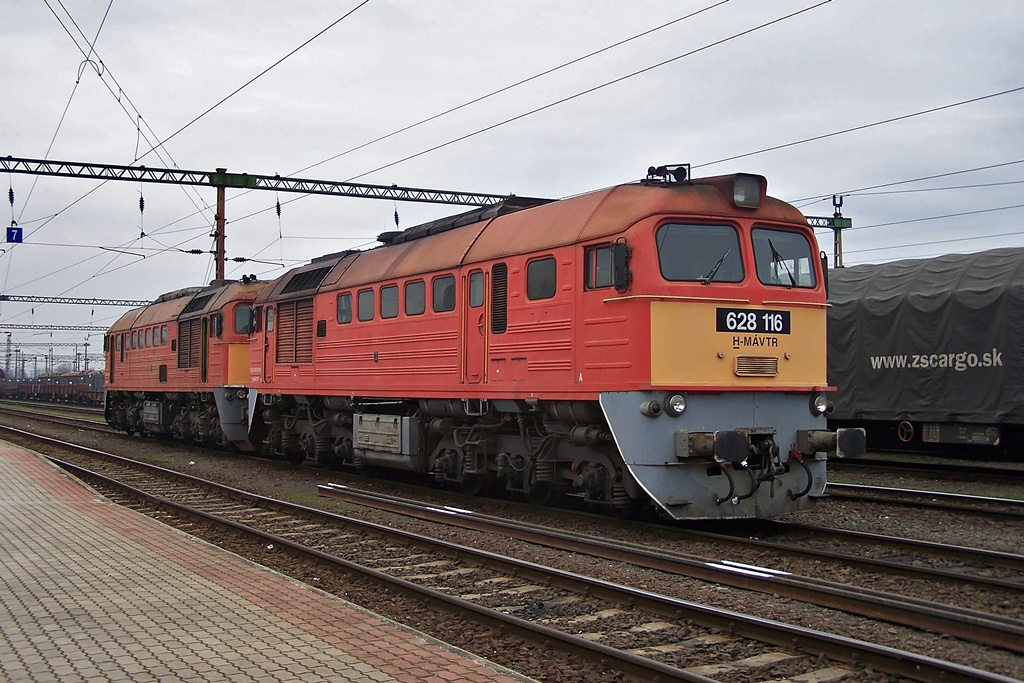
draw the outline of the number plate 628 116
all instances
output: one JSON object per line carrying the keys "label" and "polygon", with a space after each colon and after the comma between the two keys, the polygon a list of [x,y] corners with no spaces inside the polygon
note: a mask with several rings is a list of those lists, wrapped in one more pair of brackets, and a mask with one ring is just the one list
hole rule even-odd
{"label": "number plate 628 116", "polygon": [[717,322],[716,331],[721,332],[757,334],[790,334],[790,311],[762,310],[717,308]]}

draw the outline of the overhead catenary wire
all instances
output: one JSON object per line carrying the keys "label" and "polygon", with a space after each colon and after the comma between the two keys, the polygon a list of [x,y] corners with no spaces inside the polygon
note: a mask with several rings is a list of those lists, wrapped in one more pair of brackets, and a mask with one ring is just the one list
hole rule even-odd
{"label": "overhead catenary wire", "polygon": [[[50,153],[67,116],[81,80],[83,71],[86,65],[90,65],[98,71],[102,70],[90,60],[95,51],[95,47],[114,1],[110,0],[95,35],[92,40],[87,42],[89,49],[86,53],[83,49],[84,60],[79,67],[78,76],[66,103],[55,130],[48,145],[44,158]],[[22,213],[27,207],[38,181],[38,177],[34,178],[22,207]],[[68,30],[47,0],[43,1],[65,29]],[[62,8],[67,12],[62,3],[58,0]]]}
{"label": "overhead catenary wire", "polygon": [[547,104],[522,113],[434,146],[348,178],[345,182],[350,182],[366,176],[447,147],[465,140],[525,118],[619,83],[747,35],[811,11],[831,2],[831,0],[822,1],[788,14],[686,52],[671,58],[597,85]]}
{"label": "overhead catenary wire", "polygon": [[445,110],[331,156],[325,159],[297,170],[292,175],[304,172],[408,131],[518,87],[634,41],[726,4],[730,0],[721,0],[708,6],[615,42],[534,74]]}
{"label": "overhead catenary wire", "polygon": [[[969,242],[1024,235],[1024,231],[1013,231],[996,234],[975,235],[950,239],[934,240],[903,244],[892,244],[878,247],[855,249],[844,249],[844,255],[918,247],[945,244]],[[1016,204],[1007,206],[997,207],[925,217],[915,218],[861,226],[857,226],[843,229],[844,233],[852,231],[895,226],[976,215],[989,213],[1024,209],[1024,204]],[[826,232],[819,229],[818,233]]]}
{"label": "overhead catenary wire", "polygon": [[[350,11],[327,27],[306,41],[301,45],[293,50],[288,54],[283,57],[252,79],[251,80],[220,102],[222,103],[245,87],[250,84],[258,78],[282,62],[289,57],[296,53],[298,50],[307,45],[321,35],[345,18],[350,15],[357,9],[362,6],[366,4],[370,0],[365,0],[354,9]],[[138,122],[145,120],[139,112],[137,108],[136,109],[133,103],[131,108],[135,109],[136,114],[134,118],[136,122],[137,135],[144,137],[149,145],[149,140],[147,136],[142,132],[140,126],[139,128]],[[81,51],[81,48],[78,44],[78,42],[65,25],[61,19],[49,4],[47,1],[47,6],[51,11],[72,40]],[[136,160],[137,160],[147,155],[152,152],[164,147],[163,146],[166,140],[154,144],[147,152],[140,156],[137,153]],[[118,92],[116,97],[117,101],[121,104],[121,107],[125,112],[126,114],[129,113],[121,101],[123,94],[125,100],[127,100],[130,104],[130,100],[124,94],[122,89],[118,85]],[[86,57],[86,61],[89,61],[90,58],[95,51],[95,39],[89,43],[89,51],[87,52],[83,51]],[[93,190],[91,190],[71,204],[60,211],[53,215],[54,218],[72,205],[80,201],[90,194],[97,188],[93,188]],[[60,7],[64,10],[68,17],[78,30],[81,35],[81,30],[78,26],[74,19],[63,5],[62,3]],[[10,265],[11,261],[8,259],[7,272],[4,281],[4,289],[8,288],[7,287],[7,279],[9,276],[10,269]],[[36,232],[47,224],[50,221],[47,221],[36,227],[33,233]],[[144,236],[148,236],[140,224],[140,239]],[[210,208],[208,204],[199,211],[206,210]],[[142,210],[141,198],[140,199],[140,214]],[[109,14],[110,5],[108,5],[107,11]],[[212,108],[205,113],[209,113],[214,108]],[[111,76],[112,80],[116,83],[116,80]],[[180,129],[176,132],[180,132],[184,129]],[[54,135],[54,141],[56,138],[56,132]],[[78,84],[78,81],[76,81],[76,89]],[[51,140],[51,148],[53,143],[53,140]],[[104,22],[106,17],[106,13],[104,16]],[[67,110],[67,106],[65,109],[65,115]],[[48,148],[47,155],[50,153]],[[61,120],[63,123],[63,115]],[[161,153],[157,152],[158,156]],[[110,90],[109,85],[108,86],[108,90]],[[33,181],[33,188],[35,184]],[[111,6],[113,1],[111,0]],[[97,38],[99,33],[97,32]],[[68,104],[70,105],[70,99]],[[219,102],[215,107],[219,105]],[[192,204],[195,204],[194,200]],[[102,59],[100,63],[102,64]],[[113,95],[113,91],[111,90],[111,91]],[[196,120],[198,120],[198,116]],[[101,26],[102,29],[102,23]],[[80,82],[80,76],[79,79]],[[212,258],[211,261],[212,264]]]}
{"label": "overhead catenary wire", "polygon": [[[529,76],[445,110],[336,154],[317,162],[293,171],[288,175],[296,175],[405,132],[518,87],[636,40],[694,17],[725,4],[730,0],[721,0],[708,6],[625,38]],[[235,222],[264,213],[268,209],[263,209],[235,219]],[[286,200],[285,204],[302,200],[303,195]],[[249,192],[242,192],[239,196],[243,196]],[[280,200],[277,211],[280,212]]]}
{"label": "overhead catenary wire", "polygon": [[1010,89],[935,107],[837,131],[825,134],[810,137],[787,143],[764,148],[755,151],[697,164],[692,164],[691,168],[708,166],[757,155],[767,152],[774,151],[854,132],[860,131],[879,126],[906,120],[912,118],[982,101],[993,98],[1024,91],[1024,86],[1019,86]]}
{"label": "overhead catenary wire", "polygon": [[[269,67],[264,70],[259,74],[251,79],[246,84],[235,90],[215,104],[211,108],[195,119],[176,131],[171,135],[164,139],[154,144],[144,153],[140,156],[136,156],[136,160],[140,159],[164,146],[165,142],[179,133],[186,128],[214,110],[218,105],[222,103],[235,94],[236,94],[262,76],[291,56],[320,36],[324,35],[327,31],[336,26],[345,18],[353,13],[358,8],[367,4],[371,0],[364,0],[355,7],[347,12],[330,25],[307,40],[287,54],[281,58],[277,60]],[[60,18],[49,4],[47,2],[47,6],[57,19],[60,24],[76,44],[78,46],[78,42],[65,25],[61,22]],[[137,122],[143,120],[141,114],[138,114],[138,110],[136,109],[136,130],[139,135],[144,136],[138,127]],[[65,7],[61,3],[61,8],[66,10],[65,11],[77,29],[78,26],[74,19]],[[94,50],[94,45],[90,42],[90,49],[88,53],[86,53],[86,60],[90,57]],[[140,223],[140,233],[139,240],[143,237],[148,237]],[[141,197],[139,198],[139,211],[142,212],[143,205]],[[90,190],[87,194],[72,204],[74,204],[80,201],[90,194],[92,190]],[[55,217],[68,208],[68,207],[52,215]],[[35,229],[38,230],[46,224],[47,221],[40,225]],[[9,273],[10,262],[8,259],[8,268],[7,272]],[[4,285],[4,289],[6,289],[6,279],[5,277]],[[103,272],[102,268],[100,271],[96,273],[97,275]],[[119,94],[122,92],[119,85]],[[110,4],[108,7],[108,13],[110,10]],[[146,137],[146,143],[150,143]],[[122,109],[124,109],[124,105],[122,103]],[[132,104],[132,108],[134,109],[134,104]],[[113,0],[111,0],[111,4],[113,4]],[[106,15],[104,13],[104,21]],[[118,99],[120,103],[120,95]],[[110,272],[110,270],[106,270],[106,272]],[[208,210],[209,206],[206,207]]]}
{"label": "overhead catenary wire", "polygon": [[926,176],[874,185],[838,192],[831,192],[826,194],[789,200],[793,204],[798,204],[802,202],[812,202],[827,200],[834,195],[848,196],[867,191],[926,181],[941,178],[1016,165],[1024,163],[1024,158],[1012,161],[1004,162]]}
{"label": "overhead catenary wire", "polygon": [[1007,237],[1014,237],[1024,235],[1024,231],[1013,231],[993,235],[977,236],[939,240],[932,240],[907,244],[857,249],[845,251],[845,255],[882,251],[897,249],[913,248],[925,246],[936,246],[942,244],[948,244],[981,240],[986,239],[1001,239]]}
{"label": "overhead catenary wire", "polygon": [[163,145],[200,120],[276,67],[353,14],[371,0],[364,0],[355,7],[348,11],[340,17],[266,68],[187,123],[152,147],[148,152],[144,153],[142,157],[157,148]]}
{"label": "overhead catenary wire", "polygon": [[922,193],[927,192],[940,192],[965,189],[975,189],[1024,184],[1024,180],[1008,181],[949,186],[895,190],[872,192],[863,192],[847,193],[841,196],[848,197],[884,196],[888,195]]}
{"label": "overhead catenary wire", "polygon": [[[80,67],[75,86],[77,88],[82,76],[84,64],[93,64],[91,58],[96,53],[100,66],[95,68],[97,75],[110,93],[115,99],[122,111],[132,119],[137,130],[136,155],[138,150],[138,139],[142,137],[149,141],[148,137],[141,129],[141,123],[146,121],[130,98],[98,56],[95,45],[99,35],[99,30],[93,40],[89,41],[74,18],[60,0],[58,2],[72,24],[85,41],[89,48],[88,51],[84,50],[61,18],[49,3],[44,0],[51,12],[85,58]],[[51,219],[56,217],[69,208],[86,198],[99,188],[107,183],[103,181],[64,208],[52,215]],[[200,212],[210,207],[200,208],[190,193],[190,188],[182,187],[183,190],[192,203]],[[47,220],[43,222],[25,237],[30,237],[47,225],[51,221]],[[117,87],[117,92],[107,83],[106,78],[110,78]],[[126,102],[134,111],[134,115],[125,107]],[[163,160],[163,152],[158,150],[157,155]],[[61,118],[62,124],[67,111],[67,106]],[[169,153],[167,154],[172,164],[176,165]],[[103,22],[101,22],[101,28],[108,15],[104,14]],[[10,260],[8,260],[7,272],[9,275]],[[7,278],[5,274],[4,289],[7,285]],[[34,179],[32,186],[34,188],[38,179]],[[147,122],[146,127],[153,133]],[[109,13],[110,7],[108,4],[107,13]],[[51,140],[50,147],[52,148],[53,140]],[[56,140],[56,132],[53,139]],[[47,156],[50,152],[48,147]],[[137,155],[135,160],[139,160]],[[201,196],[199,202],[202,203]]]}
{"label": "overhead catenary wire", "polygon": [[[145,135],[138,126],[139,121],[145,120],[132,103],[132,107],[136,113],[135,119],[138,134],[142,136],[151,147],[141,155],[136,155],[136,161],[144,157],[150,153],[156,151],[159,156],[160,152],[158,150],[163,149],[166,142],[210,112],[249,85],[278,65],[321,36],[357,10],[368,3],[370,0],[365,0],[336,20],[281,58],[268,67],[216,104],[171,135],[161,141],[154,143],[150,143],[148,136]],[[61,20],[60,18],[50,5],[47,2],[47,5],[72,40],[78,47],[78,42]],[[208,203],[202,202],[206,205],[201,208],[197,206],[199,212],[211,209]],[[61,5],[65,12],[77,29],[77,24],[65,8]],[[120,104],[123,91],[118,85],[118,91],[117,99]],[[90,191],[71,204],[72,205],[83,199],[94,190]],[[94,51],[94,46],[90,43],[90,50],[87,54],[87,59]],[[69,207],[66,207],[54,214],[54,218],[58,215]],[[46,225],[45,221],[42,225],[37,226],[34,232],[37,231]],[[129,113],[122,102],[121,107],[127,113]],[[6,290],[7,280],[5,276],[4,287]],[[9,275],[10,260],[8,262],[8,273]],[[124,99],[130,101],[125,94]],[[192,204],[196,205],[194,199]],[[173,166],[177,167],[176,162]],[[80,34],[81,29],[78,29]],[[110,89],[108,84],[108,91]],[[108,10],[109,13],[109,5]],[[212,257],[211,262],[212,265]]]}
{"label": "overhead catenary wire", "polygon": [[860,230],[864,230],[882,227],[890,227],[896,225],[900,225],[968,216],[1002,211],[1013,210],[1024,208],[1024,204],[1017,204],[1005,206],[974,210],[933,216],[923,217],[893,221],[868,225],[851,227],[842,229],[844,233]]}
{"label": "overhead catenary wire", "polygon": [[[279,231],[279,239],[283,236],[280,233],[280,229]],[[236,223],[237,221],[239,219],[236,219]]]}
{"label": "overhead catenary wire", "polygon": [[[92,42],[88,40],[89,50],[85,55],[85,60],[80,67],[79,75],[69,97],[47,148],[46,156],[51,151],[62,127],[78,88],[81,78],[81,69],[86,65],[91,63],[90,59],[95,50],[95,45],[104,26],[114,0],[110,0]],[[5,265],[2,289],[6,291],[9,281],[11,266],[14,258],[8,258]],[[22,205],[22,214],[26,210],[39,178],[35,177],[31,184],[25,200]],[[12,206],[12,227],[15,223],[13,204],[14,196],[13,185],[10,191]],[[60,21],[50,4],[46,2],[47,6],[55,16]]]}

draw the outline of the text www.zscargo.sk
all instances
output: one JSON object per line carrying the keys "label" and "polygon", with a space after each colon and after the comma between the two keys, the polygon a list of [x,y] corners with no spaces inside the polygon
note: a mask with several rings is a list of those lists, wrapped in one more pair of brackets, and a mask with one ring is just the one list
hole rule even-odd
{"label": "text www.zscargo.sk", "polygon": [[975,368],[1003,367],[1002,352],[994,347],[991,352],[977,353],[963,351],[959,352],[920,354],[884,355],[870,356],[871,368],[877,370],[920,369],[950,369],[960,372]]}

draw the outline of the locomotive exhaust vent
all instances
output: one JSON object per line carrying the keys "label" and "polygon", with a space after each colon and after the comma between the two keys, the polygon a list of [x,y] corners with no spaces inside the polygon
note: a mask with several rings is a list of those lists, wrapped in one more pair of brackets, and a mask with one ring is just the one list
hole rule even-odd
{"label": "locomotive exhaust vent", "polygon": [[735,374],[738,376],[757,376],[761,377],[770,376],[776,376],[778,373],[778,357],[746,356],[737,356],[735,363]]}

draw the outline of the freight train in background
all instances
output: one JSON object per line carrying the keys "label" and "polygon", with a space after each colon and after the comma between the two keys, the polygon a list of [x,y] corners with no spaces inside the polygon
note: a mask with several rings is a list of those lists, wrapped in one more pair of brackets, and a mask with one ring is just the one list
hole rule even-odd
{"label": "freight train in background", "polygon": [[834,269],[829,273],[830,307],[828,318],[829,381],[838,388],[829,422],[832,427],[866,427],[871,448],[962,449],[965,445],[995,447],[1010,452],[1024,445],[1024,392],[1024,248],[1004,248],[977,253]]}
{"label": "freight train in background", "polygon": [[103,404],[105,391],[103,371],[85,371],[80,372],[50,373],[28,378],[12,379],[4,378],[0,379],[0,397],[4,398],[53,402],[74,403],[98,406]]}
{"label": "freight train in background", "polygon": [[569,494],[605,510],[626,514],[649,506],[674,519],[761,517],[808,509],[823,494],[828,454],[855,455],[864,451],[864,430],[827,430],[826,299],[822,260],[807,222],[796,208],[767,196],[764,177],[744,174],[690,180],[684,167],[651,169],[646,180],[557,201],[512,199],[381,237],[376,248],[325,255],[268,283],[250,278],[173,292],[118,319],[105,336],[107,371],[106,419],[115,429],[256,451],[266,456],[359,470],[392,469],[418,473],[469,492],[497,487],[542,504]]}

